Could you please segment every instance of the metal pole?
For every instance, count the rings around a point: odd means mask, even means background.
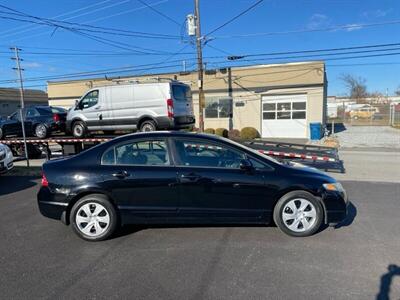
[[[200,22],[199,0],[195,0],[195,13],[196,35],[197,58],[198,70],[198,84],[199,106],[199,126],[200,132],[204,132],[204,118],[203,111],[204,103],[203,76],[203,71],[202,48],[202,42]]]
[[[15,58],[13,58],[16,62],[16,68],[14,68],[17,72],[19,78],[20,88],[20,117],[21,122],[23,139],[25,152],[25,156],[27,164],[27,168],[28,167],[30,166],[27,146],[26,139],[25,124],[25,120],[23,115],[24,103],[24,93],[22,75],[20,64],[21,59],[19,57],[19,51],[18,47],[14,47],[9,49],[14,50],[15,54]]]

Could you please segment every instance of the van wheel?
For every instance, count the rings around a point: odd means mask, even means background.
[[[73,136],[77,138],[81,138],[85,137],[87,131],[86,128],[85,124],[81,121],[77,121],[73,123],[72,130]]]
[[[147,132],[156,131],[157,129],[155,122],[152,120],[147,120],[143,122],[142,122],[140,126],[140,131],[143,132]]]
[[[310,193],[303,191],[293,191],[283,196],[276,205],[274,210],[273,217],[276,225],[285,233],[291,236],[300,237],[310,236],[317,232],[323,221],[323,209],[317,199]]]

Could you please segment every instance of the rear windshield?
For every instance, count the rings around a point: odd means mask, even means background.
[[[39,115],[47,115],[52,114],[52,112],[50,108],[51,107],[36,107],[37,111],[41,114]]]
[[[58,107],[51,107],[52,112],[55,113],[65,113],[67,112],[64,108]]]
[[[183,85],[172,85],[172,91],[174,100],[178,101],[182,101],[187,102],[185,101],[190,101],[192,96],[190,87]]]

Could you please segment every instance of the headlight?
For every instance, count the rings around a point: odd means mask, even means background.
[[[338,182],[334,183],[329,183],[323,184],[324,189],[328,191],[334,191],[343,192],[344,190],[344,189],[340,183]]]

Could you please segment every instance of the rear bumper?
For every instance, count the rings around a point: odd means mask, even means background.
[[[41,214],[46,217],[53,219],[62,220],[65,224],[65,213],[69,203],[61,201],[61,199],[57,195],[50,192],[49,188],[45,187],[41,187],[37,195],[38,206]]]
[[[194,126],[195,124],[195,117],[193,116],[177,116],[173,118],[163,117],[161,117],[157,118],[157,124],[160,129],[174,129],[189,128]]]
[[[324,192],[322,199],[324,205],[326,216],[326,223],[330,225],[335,225],[341,222],[346,219],[348,212],[348,208],[349,204],[347,194],[338,192]]]

